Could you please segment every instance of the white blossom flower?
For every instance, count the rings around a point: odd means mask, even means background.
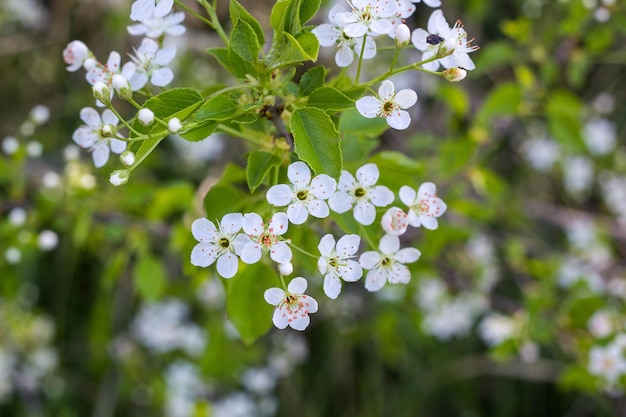
[[[19,142],[15,137],[11,136],[6,136],[3,140],[1,145],[3,150],[6,154],[11,155],[15,154],[18,150],[20,146]]]
[[[318,218],[324,218],[329,216],[329,209],[326,201],[336,190],[337,185],[335,180],[326,174],[321,174],[311,179],[311,171],[305,162],[298,161],[289,165],[287,175],[292,185],[280,184],[272,186],[267,192],[266,197],[268,202],[276,207],[288,206],[287,211],[287,216],[290,222],[294,224],[303,224],[307,219],[309,214]]]
[[[127,27],[128,33],[134,36],[139,36],[143,35],[150,38],[157,39],[165,34],[173,36],[179,36],[185,33],[186,29],[181,23],[184,21],[185,16],[184,12],[175,12],[162,17],[152,17],[144,19],[140,23],[133,25]]]
[[[427,229],[434,230],[438,228],[438,222],[436,218],[442,215],[446,211],[447,207],[445,203],[436,195],[436,186],[430,182],[426,182],[421,185],[416,194],[415,190],[407,186],[402,186],[399,192],[400,200],[409,207],[408,216],[408,222],[411,226],[416,227],[422,226]]]
[[[111,173],[110,176],[109,180],[112,185],[116,187],[127,183],[129,179],[130,175],[130,171],[126,169],[122,170],[116,170]]]
[[[611,152],[615,147],[617,140],[616,126],[608,120],[603,118],[594,118],[585,124],[583,134],[584,140],[591,154],[596,155],[605,155]]]
[[[237,273],[238,267],[238,260],[237,256],[240,256],[243,248],[250,240],[247,236],[241,233],[243,217],[241,213],[231,213],[224,215],[217,228],[214,223],[205,218],[201,218],[194,221],[191,228],[194,238],[200,242],[193,249],[191,253],[191,263],[196,266],[206,267],[212,264],[217,260],[217,271],[223,278],[231,278]]]
[[[38,247],[42,250],[49,251],[57,247],[58,243],[58,235],[54,231],[48,230],[44,230],[38,235],[37,240]]]
[[[132,90],[136,91],[144,87],[148,80],[154,85],[160,87],[166,86],[173,80],[174,76],[172,70],[166,66],[176,55],[176,47],[159,48],[159,44],[151,38],[144,38],[139,48],[135,49],[135,55],[130,55],[136,69],[133,75],[129,80]]]
[[[400,249],[400,239],[396,236],[387,234],[380,240],[379,247],[380,252],[372,251],[366,252],[361,255],[359,259],[359,263],[364,269],[369,270],[366,276],[365,287],[370,292],[378,291],[384,286],[387,281],[392,284],[400,283],[405,284],[409,282],[410,278],[410,272],[408,268],[405,264],[416,262],[422,254],[417,248],[406,248]]]
[[[24,225],[27,219],[27,211],[20,207],[14,207],[9,213],[7,217],[8,222],[13,226],[18,227]]]
[[[356,172],[356,179],[347,171],[342,171],[339,182],[337,191],[329,198],[328,203],[331,209],[338,213],[344,213],[354,207],[353,213],[355,220],[364,225],[369,225],[374,222],[376,215],[376,211],[375,207],[383,207],[388,205],[395,199],[393,194],[386,186],[376,186],[379,176],[379,172],[378,168],[375,164],[371,163],[359,168]]]
[[[155,17],[163,17],[170,13],[173,7],[174,0],[135,0],[131,7],[131,13],[130,18],[134,21],[143,21]]]
[[[516,324],[514,318],[497,313],[492,313],[483,318],[478,328],[481,339],[490,347],[498,346],[515,336]]]
[[[401,89],[398,93],[394,93],[394,85],[389,79],[382,82],[378,92],[378,97],[369,96],[363,97],[356,101],[356,107],[360,114],[367,118],[384,117],[389,125],[394,129],[403,130],[409,126],[411,120],[409,113],[404,110],[412,106],[416,103],[418,98],[416,92],[410,89]]]
[[[587,323],[587,326],[592,335],[598,338],[602,338],[606,337],[610,335],[614,332],[614,320],[610,311],[606,310],[598,310],[590,317]]]
[[[83,42],[78,40],[74,40],[69,43],[63,51],[63,57],[64,61],[68,66],[66,71],[74,72],[80,69],[83,65],[85,61],[92,56],[91,52],[88,48]]]
[[[381,221],[381,225],[385,233],[394,235],[399,236],[405,233],[408,226],[408,215],[402,210],[397,207],[391,207],[382,217]]]
[[[34,107],[30,110],[29,117],[36,125],[41,125],[47,122],[50,118],[50,110],[47,106],[39,104]]]
[[[256,213],[248,213],[243,216],[242,224],[244,232],[249,236],[250,242],[245,245],[241,252],[241,260],[246,263],[251,264],[258,262],[261,258],[263,252],[270,252],[270,258],[276,262],[281,263],[291,262],[292,252],[288,245],[289,241],[282,238],[282,235],[287,232],[288,226],[288,216],[284,213],[279,213],[275,213],[267,225],[264,224],[261,217]]]
[[[438,9],[433,12],[429,18],[427,26],[428,32],[420,28],[414,31],[412,37],[412,42],[416,48],[422,52],[422,60],[427,60],[436,57],[440,58],[422,65],[425,70],[436,71],[440,64],[445,68],[453,68],[458,67],[468,70],[472,70],[476,67],[468,54],[478,49],[478,46],[471,45],[472,40],[468,41],[466,33],[460,20],[458,20],[453,27],[449,26],[441,10]]]
[[[347,282],[354,282],[360,279],[363,275],[362,268],[358,262],[351,259],[355,257],[359,247],[361,238],[357,235],[353,234],[345,235],[339,239],[335,246],[335,238],[330,234],[326,234],[320,241],[318,248],[322,256],[318,260],[317,266],[320,273],[325,274],[323,288],[326,295],[330,298],[335,299],[339,294],[341,290],[341,279]]]
[[[102,117],[94,108],[86,107],[81,110],[80,117],[85,124],[80,126],[74,133],[72,138],[80,147],[88,149],[91,152],[94,164],[98,168],[104,166],[108,160],[110,151],[118,154],[122,152],[126,149],[126,142],[115,138],[118,124],[118,118],[108,109],[103,110]]]
[[[154,113],[148,108],[143,108],[138,111],[137,116],[138,121],[144,126],[148,126],[152,124],[154,120]]]
[[[304,331],[311,321],[309,315],[318,311],[318,304],[316,300],[304,293],[307,287],[307,280],[301,277],[295,277],[289,284],[286,292],[279,288],[271,288],[265,291],[264,298],[268,303],[277,307],[274,312],[272,320],[275,326],[281,330],[289,326],[295,330]]]
[[[112,86],[113,75],[119,74],[128,80],[132,77],[135,71],[135,65],[131,62],[126,63],[123,67],[120,67],[121,61],[121,57],[119,53],[113,50],[109,55],[106,65],[97,62],[87,71],[86,78],[91,85],[95,85],[96,83],[100,82],[110,88],[110,100],[113,96],[114,90]],[[97,101],[98,106],[102,106],[101,102]]]
[[[546,172],[551,169],[561,153],[559,146],[549,137],[532,138],[524,142],[521,149],[523,155],[531,166],[538,171],[542,172]]]
[[[313,29],[312,33],[316,35],[321,46],[327,47],[336,46],[335,62],[340,67],[347,67],[353,62],[355,56],[359,56],[362,49],[363,51],[363,59],[372,59],[376,54],[376,42],[370,37],[358,37],[354,38],[346,35],[343,30],[344,24],[337,16],[345,12],[345,9],[337,4],[329,12],[329,23],[322,24]],[[363,49],[363,42],[365,42],[365,48]]]
[[[610,384],[616,383],[620,376],[626,373],[626,359],[624,358],[623,347],[612,344],[607,346],[594,346],[589,351],[589,355],[588,372],[593,375],[599,376],[603,378]]]
[[[344,23],[344,31],[347,36],[354,38],[360,37],[367,34],[374,36],[387,34],[392,31],[394,27],[390,19],[395,15],[397,8],[397,2],[388,0],[348,0],[351,7],[351,11],[342,13],[337,17]]]
[[[573,156],[564,160],[562,164],[564,185],[567,192],[573,195],[581,194],[589,190],[593,183],[594,171],[593,162],[588,158],[584,156]]]

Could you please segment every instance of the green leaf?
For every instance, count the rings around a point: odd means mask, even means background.
[[[518,85],[514,83],[507,83],[499,86],[491,93],[483,104],[477,116],[477,119],[484,124],[490,123],[493,116],[513,116],[517,114],[520,105],[522,101],[522,93]]]
[[[301,25],[305,25],[315,15],[319,9],[321,4],[321,0],[300,0],[299,11],[299,20]]]
[[[206,213],[206,217],[211,220],[220,219],[227,213],[238,212],[243,206],[245,202],[245,198],[244,194],[230,184],[215,184],[206,195],[204,201],[204,205]]]
[[[241,58],[232,49],[222,48],[209,48],[204,51],[216,58],[219,64],[236,77],[240,78],[244,78],[246,74],[250,74],[254,76],[258,75],[258,69],[252,63]]]
[[[354,107],[354,101],[346,96],[340,91],[332,87],[322,87],[314,90],[311,94],[308,101],[308,106],[323,109],[323,110],[338,111]]]
[[[194,191],[193,187],[186,182],[168,185],[157,189],[146,213],[146,218],[151,219],[165,219],[175,214],[188,210],[190,203],[193,199]]]
[[[292,0],[278,0],[274,5],[271,12],[270,17],[270,24],[275,31],[275,39],[283,35],[287,10],[292,2]]]
[[[553,91],[546,104],[546,110],[550,132],[555,139],[566,149],[577,152],[583,152],[585,148],[584,142],[581,135],[581,117],[584,107],[580,99],[570,92],[562,90]]]
[[[208,138],[215,130],[219,123],[216,121],[208,121],[200,125],[185,132],[180,135],[183,138],[191,142],[198,142]]]
[[[385,151],[376,153],[370,160],[379,167],[381,183],[383,183],[393,190],[398,190],[403,185],[408,185],[416,188],[424,180],[420,179],[424,172],[424,165],[401,152],[393,151]]]
[[[139,258],[134,270],[134,283],[141,297],[149,301],[155,301],[162,295],[165,288],[167,278],[164,268],[160,261],[149,255],[144,255]]]
[[[299,96],[308,96],[316,89],[323,86],[324,84],[326,74],[326,70],[324,66],[317,66],[310,69],[305,73],[301,76],[299,87]]]
[[[339,130],[344,134],[352,134],[372,138],[377,137],[386,131],[389,127],[386,121],[382,118],[364,118],[355,107],[345,110],[341,115],[339,121]]]
[[[281,159],[277,156],[273,154],[261,151],[251,151],[248,157],[248,162],[246,174],[247,178],[247,182],[251,192],[253,192],[261,184],[268,173],[272,168],[280,165]]]
[[[229,94],[225,93],[213,97],[207,100],[198,110],[195,115],[195,119],[199,121],[210,120],[214,120],[221,121],[230,119],[237,111],[238,107],[236,102],[232,100]]]
[[[264,300],[264,292],[268,289],[277,286],[277,275],[273,268],[262,262],[251,265],[240,264],[240,269],[236,276],[226,282],[227,310],[229,318],[241,336],[244,343],[250,345],[259,337],[266,333],[272,325],[272,316],[274,308]]]
[[[250,25],[239,18],[235,24],[231,32],[230,45],[231,50],[244,60],[251,62],[255,62],[258,58],[260,47],[256,33]]]
[[[238,19],[239,19],[245,22],[253,29],[255,33],[260,46],[262,47],[265,42],[264,32],[261,26],[257,20],[239,3],[235,0],[231,0],[229,6],[229,10],[232,24],[235,25]]]
[[[437,96],[444,100],[453,111],[458,115],[465,115],[469,110],[469,98],[466,92],[462,89],[454,85],[447,83],[440,84],[438,89]]]
[[[291,123],[291,129],[293,133],[295,145],[295,151],[300,158],[309,164],[312,169],[317,173],[324,173],[334,178],[338,178],[341,172],[342,166],[342,158],[339,133],[329,115],[320,109],[312,108],[303,108],[295,111],[292,116]]]
[[[319,50],[319,43],[316,36],[311,33],[302,33],[296,37],[292,36],[290,33],[284,32],[280,43],[275,43],[265,59],[266,63],[270,68],[274,69],[308,61],[316,61]]]

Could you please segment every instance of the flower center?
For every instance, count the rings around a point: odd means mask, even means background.
[[[229,248],[230,244],[229,238],[221,237],[218,244],[223,248]]]
[[[354,196],[357,198],[361,198],[366,194],[366,190],[364,188],[360,187],[357,187],[354,192]]]
[[[308,195],[308,191],[306,190],[301,190],[303,191],[298,191],[296,195],[299,200],[304,201],[307,199]]]
[[[391,115],[396,108],[396,104],[392,101],[385,101],[382,106],[382,110],[380,111],[384,114],[383,115],[387,117],[387,116]]]
[[[277,242],[276,235],[270,234],[269,232],[265,232],[259,237],[259,241],[264,247],[268,248],[272,246],[273,244]]]
[[[393,261],[392,259],[387,256],[386,256],[382,258],[380,264],[385,267],[390,265]]]

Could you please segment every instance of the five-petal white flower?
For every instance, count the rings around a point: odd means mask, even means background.
[[[136,21],[143,21],[152,17],[162,17],[170,13],[173,7],[174,0],[136,0],[132,5],[130,19]]]
[[[396,1],[386,0],[348,0],[352,10],[348,12],[341,13],[338,17],[344,24],[344,31],[347,36],[354,38],[360,37],[368,34],[374,36],[387,34],[392,31],[394,27],[390,19],[395,15],[397,9],[397,5]]]
[[[360,223],[364,225],[369,225],[374,222],[376,215],[376,211],[375,207],[383,207],[388,205],[395,199],[393,194],[386,186],[376,186],[379,176],[379,172],[378,168],[375,164],[371,163],[359,168],[356,172],[356,179],[348,172],[344,170],[341,175],[338,186],[338,190],[329,198],[328,203],[331,209],[338,213],[344,213],[354,207],[354,218]]]
[[[147,84],[148,78],[152,84],[159,87],[167,86],[174,78],[172,70],[166,66],[176,56],[176,47],[168,47],[160,49],[158,43],[152,39],[148,38],[144,38],[139,48],[135,49],[135,55],[130,55],[135,65],[136,71],[129,80],[132,90],[137,91]]]
[[[416,194],[415,190],[408,186],[401,186],[399,193],[400,200],[409,207],[408,218],[408,223],[415,228],[421,225],[426,229],[433,230],[437,229],[438,225],[437,217],[441,216],[446,211],[447,207],[445,203],[436,195],[436,185],[430,182],[426,182],[421,185]]]
[[[133,76],[135,72],[135,65],[131,62],[126,63],[123,67],[120,68],[121,61],[121,57],[119,53],[113,50],[109,55],[106,65],[104,65],[98,62],[87,72],[86,77],[87,80],[92,86],[99,82],[105,84],[110,90],[110,96],[112,99],[115,90],[112,88],[112,80],[114,75],[120,74],[127,80]],[[98,100],[97,101],[97,105],[101,107],[105,105]]]
[[[388,234],[399,236],[405,233],[408,226],[408,215],[404,211],[397,207],[390,207],[382,217],[381,221],[381,225],[384,231]]]
[[[287,206],[287,216],[290,222],[294,224],[303,224],[307,219],[309,214],[318,218],[324,218],[329,216],[329,209],[326,201],[336,190],[336,180],[325,174],[321,174],[315,177],[311,181],[311,172],[308,166],[304,162],[298,161],[289,165],[288,170],[288,177],[292,185],[280,184],[272,186],[268,191],[266,195],[267,201],[271,204],[278,207]]]
[[[81,147],[87,149],[91,152],[94,164],[98,168],[104,166],[108,160],[111,151],[118,154],[126,150],[127,143],[114,137],[117,131],[118,119],[111,110],[107,109],[103,110],[102,117],[94,108],[86,107],[81,110],[80,117],[85,124],[76,129],[72,137],[75,142]]]
[[[153,17],[145,19],[140,23],[128,26],[127,30],[130,35],[137,36],[144,35],[150,38],[157,39],[166,34],[172,36],[179,36],[185,33],[186,29],[181,23],[184,21],[185,16],[184,12],[178,12],[169,14],[163,17]]]
[[[191,253],[191,263],[196,266],[206,267],[212,264],[217,260],[217,271],[223,278],[231,278],[237,273],[238,267],[238,258],[245,244],[250,243],[250,238],[244,234],[239,233],[242,227],[243,216],[239,213],[230,213],[225,215],[219,223],[217,228],[212,222],[205,218],[200,218],[194,221],[191,228],[194,238],[200,242],[193,249]]]
[[[331,234],[327,234],[321,240],[318,246],[318,249],[322,255],[318,260],[317,266],[320,273],[325,274],[323,288],[325,293],[329,298],[334,299],[338,296],[341,290],[341,279],[347,282],[354,282],[361,278],[363,273],[360,264],[356,261],[352,260],[358,250],[361,238],[357,235],[353,234],[345,235],[338,240],[335,246],[335,239]]]
[[[243,216],[242,225],[244,231],[250,238],[250,242],[245,245],[242,250],[240,256],[242,261],[248,264],[252,264],[258,262],[261,258],[264,251],[270,253],[270,258],[278,263],[283,263],[290,262],[292,257],[292,252],[288,245],[289,241],[282,240],[282,235],[287,232],[288,226],[288,216],[284,213],[275,213],[267,225],[264,224],[262,218],[256,213],[248,213]]]
[[[327,47],[336,46],[335,62],[340,67],[348,67],[354,60],[355,55],[360,55],[362,48],[363,50],[363,59],[372,59],[376,54],[376,42],[370,37],[360,37],[354,38],[350,37],[344,33],[344,22],[340,20],[338,16],[346,11],[343,7],[336,5],[329,12],[329,23],[322,24],[313,29],[312,33],[316,35],[321,46]],[[363,48],[363,44],[365,38],[365,48]]]
[[[74,40],[69,43],[63,51],[63,57],[66,64],[68,64],[67,71],[74,72],[81,68],[86,60],[92,56],[91,52],[88,48],[83,42],[78,40]]]
[[[394,94],[394,85],[389,79],[382,82],[378,92],[378,97],[369,96],[363,97],[356,101],[356,107],[360,114],[367,118],[384,117],[389,125],[394,129],[403,130],[409,126],[411,119],[409,113],[404,110],[412,106],[416,103],[418,98],[416,92],[410,89],[403,89]]]
[[[366,252],[361,255],[359,259],[359,263],[364,269],[369,270],[366,276],[365,287],[370,292],[378,291],[384,286],[387,281],[392,284],[400,283],[405,284],[409,282],[410,278],[410,272],[408,268],[405,264],[415,262],[420,258],[421,252],[415,248],[406,248],[400,249],[400,242],[399,237],[393,235],[387,234],[380,240],[379,247],[380,252],[372,251]]]
[[[316,300],[304,293],[307,287],[307,280],[301,277],[296,277],[288,283],[287,291],[277,288],[271,288],[265,291],[264,296],[265,300],[270,304],[276,306],[273,315],[272,320],[275,326],[280,329],[284,329],[288,326],[296,330],[302,331],[306,329],[310,323],[310,319],[309,315],[318,311],[318,304]]]

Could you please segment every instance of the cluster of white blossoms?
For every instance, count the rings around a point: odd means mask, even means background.
[[[146,89],[148,83],[156,87],[167,87],[175,76],[168,66],[176,54],[176,48],[172,46],[164,46],[168,36],[178,36],[185,33],[185,27],[181,24],[184,19],[184,12],[172,12],[173,0],[138,0],[133,3],[130,18],[138,23],[128,26],[128,33],[134,36],[145,36],[140,43],[129,56],[130,60],[122,65],[120,52],[112,51],[105,63],[100,62],[86,44],[79,40],[71,41],[62,52],[68,71],[73,72],[83,69],[86,71],[86,80],[91,85],[98,107],[109,107],[100,116],[94,108],[87,107],[82,109],[80,116],[84,124],[75,131],[73,139],[79,146],[91,152],[95,166],[99,168],[106,164],[111,151],[121,154],[126,148],[126,143],[118,131],[119,116],[111,111],[111,101],[115,93],[121,98],[132,102],[133,92]],[[144,125],[151,124],[154,118],[144,114],[137,114],[137,119]],[[118,179],[111,182],[122,183]]]
[[[357,57],[360,66],[361,60],[374,58],[377,53],[376,38],[386,35],[394,39],[398,51],[412,42],[413,46],[422,53],[422,61],[410,69],[422,69],[430,72],[437,71],[441,65],[445,70],[440,74],[450,81],[459,81],[465,78],[468,70],[472,70],[476,67],[468,54],[478,49],[468,38],[461,22],[457,20],[451,28],[440,9],[435,10],[429,18],[427,30],[419,28],[412,32],[404,23],[416,10],[415,4],[421,0],[400,0],[396,1],[382,0],[348,0],[349,10],[345,9],[343,5],[336,5],[329,11],[329,23],[322,24],[311,30],[317,37],[321,46],[336,48],[335,61],[339,67],[349,67]],[[394,94],[394,84],[386,79],[379,88],[377,97],[371,96],[361,98],[356,103],[357,110],[366,118],[383,117],[393,129],[405,130],[410,125],[410,117],[406,110],[417,102],[417,94],[412,89],[404,89]],[[424,4],[434,8],[442,6],[440,0],[425,0]],[[392,75],[393,63],[388,75]]]
[[[352,210],[354,219],[363,226],[372,225],[376,218],[376,208],[390,205],[395,199],[394,193],[385,186],[377,185],[379,174],[378,167],[372,163],[360,167],[354,176],[347,171],[342,171],[339,182],[324,173],[313,177],[310,168],[303,162],[299,161],[288,165],[287,176],[290,184],[277,184],[267,190],[266,199],[274,207],[287,207],[286,212],[276,212],[266,225],[258,213],[228,213],[216,224],[205,218],[195,219],[191,228],[194,238],[198,241],[191,253],[191,264],[206,267],[216,263],[217,272],[224,278],[233,278],[238,270],[239,259],[247,264],[257,263],[266,254],[275,262],[280,275],[285,277],[293,272],[291,240],[285,237],[289,224],[302,225],[310,216],[321,219],[327,218],[331,212],[344,213]],[[418,260],[421,254],[416,248],[401,248],[400,237],[410,226],[435,230],[438,226],[437,218],[446,211],[446,204],[435,194],[436,186],[428,182],[421,185],[417,191],[407,185],[400,188],[399,198],[407,206],[406,213],[398,207],[392,207],[380,218],[383,234],[376,249],[358,254],[362,236],[348,233],[336,240],[332,234],[325,234],[317,245],[321,256],[317,257],[317,268],[324,277],[322,290],[330,299],[336,299],[341,291],[343,281],[350,283],[360,280],[366,269],[365,288],[369,291],[378,291],[386,284],[407,284],[411,276],[407,265]],[[310,322],[309,315],[318,311],[317,301],[304,293],[307,287],[306,278],[298,277],[291,280],[285,288],[270,288],[265,293],[265,300],[276,307],[272,322],[279,328],[291,327],[297,330],[304,330]]]

